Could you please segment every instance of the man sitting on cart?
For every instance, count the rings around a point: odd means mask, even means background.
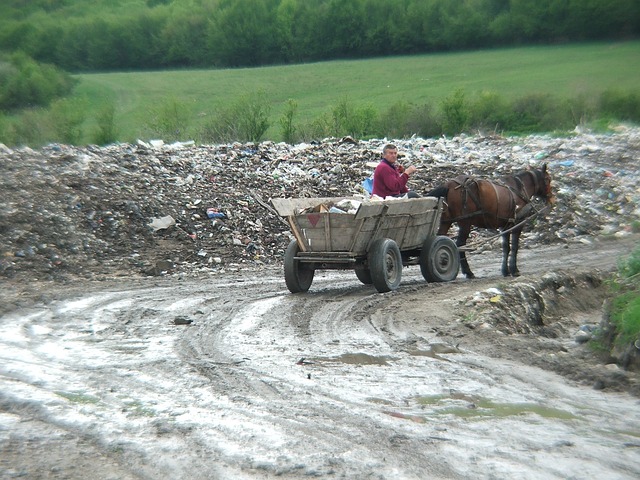
[[[398,154],[397,147],[391,144],[386,144],[383,149],[383,157],[374,172],[372,195],[380,197],[384,199],[388,197],[402,197],[406,195],[409,198],[419,198],[420,195],[408,189],[407,184],[410,175],[417,171],[416,167],[412,165],[405,169],[397,163]]]

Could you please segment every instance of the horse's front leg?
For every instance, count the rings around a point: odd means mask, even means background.
[[[459,249],[460,263],[460,267],[463,274],[469,279],[474,279],[475,277],[469,266],[468,262],[466,258],[466,252],[460,248],[465,246],[470,233],[470,227],[465,228],[459,225],[459,233],[456,242],[456,244]]]
[[[520,275],[517,265],[517,257],[519,246],[519,241],[521,230],[517,229],[511,233],[511,256],[509,262],[509,274],[515,277]]]
[[[501,271],[503,276],[506,277],[510,275],[509,256],[511,247],[510,246],[510,233],[505,233],[507,234],[502,234],[501,238],[502,242],[502,260]]]

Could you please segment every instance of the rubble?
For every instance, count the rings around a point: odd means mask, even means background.
[[[364,195],[363,181],[371,175],[387,139],[360,141],[349,138],[294,145],[280,143],[200,145],[190,142],[167,144],[161,141],[81,147],[54,144],[38,149],[0,147],[0,276],[20,281],[172,274],[224,273],[228,269],[251,268],[279,264],[292,235],[286,222],[278,216],[268,200],[278,197],[328,197]],[[537,136],[513,137],[475,135],[446,138],[392,140],[399,147],[401,165],[415,164],[419,169],[408,185],[421,195],[448,179],[463,173],[485,177],[508,174],[547,161],[558,201],[556,207],[525,230],[523,247],[534,243],[589,242],[597,235],[625,235],[640,221],[640,128],[620,126],[613,135],[577,131],[566,137]]]

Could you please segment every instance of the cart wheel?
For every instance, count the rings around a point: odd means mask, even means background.
[[[460,263],[459,251],[455,243],[448,236],[436,236],[425,240],[420,256],[419,263],[423,277],[429,282],[446,282],[454,280],[457,276]]]
[[[401,281],[402,267],[402,260],[399,248],[394,240],[386,238],[381,238],[374,241],[371,246],[369,251],[368,258],[372,282],[378,292],[382,293],[397,289]]]
[[[310,265],[302,263],[294,258],[300,250],[297,241],[293,239],[290,243],[285,252],[284,267],[285,280],[287,287],[291,293],[300,293],[308,291],[312,283],[315,271]]]
[[[369,285],[373,284],[372,276],[371,275],[371,271],[366,267],[358,267],[360,268],[355,268],[355,273],[358,279],[365,285]]]

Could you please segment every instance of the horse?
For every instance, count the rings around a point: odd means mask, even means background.
[[[476,278],[468,264],[463,247],[466,243],[472,226],[489,229],[496,229],[502,232],[502,265],[501,270],[503,276],[519,276],[517,257],[520,236],[524,227],[524,220],[535,214],[535,208],[531,202],[534,197],[542,198],[549,206],[556,202],[552,192],[551,179],[545,162],[540,168],[530,169],[494,180],[480,179],[464,175],[459,176],[428,192],[426,196],[444,197],[445,199],[438,235],[446,235],[453,223],[457,223],[459,230],[456,245],[460,248],[460,265],[463,274],[469,279]]]

